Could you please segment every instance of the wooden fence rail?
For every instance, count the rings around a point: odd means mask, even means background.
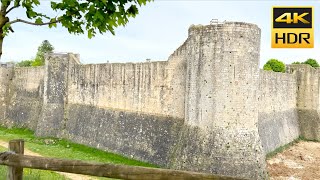
[[[9,166],[8,180],[22,180],[23,168],[27,168],[47,170],[57,171],[64,172],[87,175],[112,178],[134,180],[148,179],[149,180],[159,180],[166,179],[170,180],[189,179],[197,179],[214,180],[219,179],[223,180],[232,179],[239,179],[237,178],[229,177],[210,174],[175,170],[155,168],[151,168],[135,166],[120,165],[105,163],[107,164],[97,163],[93,163],[76,160],[69,160],[50,158],[33,156],[23,155],[23,140],[14,140],[9,142],[9,149],[12,151],[0,153],[0,165],[5,165]]]

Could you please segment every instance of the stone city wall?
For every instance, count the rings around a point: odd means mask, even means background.
[[[320,140],[319,111],[319,71],[306,65],[298,65],[288,66],[288,73],[276,73],[259,70],[260,30],[256,25],[237,22],[205,25],[190,26],[187,40],[165,61],[156,61],[136,63],[81,64],[78,55],[70,54],[52,54],[48,56],[44,67],[30,68],[20,68],[0,67],[0,123],[6,126],[27,127],[34,130],[38,136],[50,136],[69,139],[73,141],[153,163],[170,168],[196,171],[254,179],[266,179],[265,155],[279,147],[292,141],[301,135],[311,139]]]
[[[296,105],[297,103],[297,81],[296,74],[280,73],[275,72],[271,71],[260,70],[259,97],[259,117],[258,122],[259,132],[262,143],[264,150],[268,153],[283,145],[287,144],[298,138],[300,134],[298,116]]]
[[[0,86],[0,89],[5,89],[6,93],[1,95],[5,95],[3,101],[6,105],[6,110],[2,119],[2,125],[10,126],[26,127],[36,131],[37,123],[42,111],[42,104],[44,73],[44,67],[29,67],[27,68],[11,68],[7,69],[7,73],[4,73],[0,81],[7,81],[6,86]]]

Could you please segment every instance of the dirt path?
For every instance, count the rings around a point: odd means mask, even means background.
[[[75,174],[60,172],[55,172],[62,175],[69,179],[74,180],[93,180],[96,178],[92,178],[88,176],[83,175]],[[25,148],[24,150],[24,154],[27,155],[35,156],[39,156],[43,157],[40,154],[36,153],[33,152]],[[6,148],[8,147],[8,142],[7,142],[0,140],[0,146],[2,146]]]
[[[306,180],[316,180],[316,179],[320,180],[320,143],[316,142],[305,142],[301,141],[283,152],[278,154],[271,159],[267,161],[268,171],[271,179],[278,180],[299,180],[297,179]]]

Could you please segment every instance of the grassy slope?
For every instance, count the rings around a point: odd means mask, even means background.
[[[73,159],[90,161],[110,163],[132,165],[136,166],[157,167],[149,163],[142,162],[119,155],[112,153],[107,152],[83,145],[77,144],[63,139],[47,138],[41,138],[35,137],[33,132],[27,129],[23,129],[17,128],[7,129],[0,126],[0,139],[7,141],[13,139],[25,139],[25,147],[30,150],[34,152],[38,153],[44,156],[59,158]]]
[[[24,180],[38,180],[42,179],[53,180],[63,180],[67,179],[63,176],[51,171],[37,170],[25,168],[24,171]],[[0,166],[0,179],[6,179],[7,171],[7,166]],[[7,151],[7,148],[0,146],[0,152]]]
[[[24,139],[25,143],[25,148],[42,155],[47,157],[51,157],[67,159],[72,159],[98,162],[131,165],[135,166],[156,167],[156,166],[152,164],[139,161],[122,156],[112,153],[107,152],[90,147],[79,144],[73,143],[69,141],[63,139],[49,138],[43,138],[35,137],[33,132],[27,129],[16,128],[8,129],[0,126],[0,140],[7,141],[14,139]],[[24,179],[30,179],[34,180],[41,179],[54,179],[56,180],[65,179],[63,176],[51,171],[35,170],[27,169],[27,167],[24,171]],[[5,179],[6,167],[0,166],[0,179]],[[1,147],[0,152],[7,150]],[[105,178],[97,178],[100,179],[107,179]]]

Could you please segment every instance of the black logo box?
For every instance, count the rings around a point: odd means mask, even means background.
[[[274,7],[273,10],[273,28],[312,28],[312,12],[312,8],[302,8],[304,7],[298,8],[282,8]],[[291,17],[293,20],[293,13],[298,13],[298,15],[300,15],[304,13],[310,13],[302,18],[310,22],[309,24],[306,24],[300,21],[297,21],[299,22],[295,24],[295,23],[288,24],[284,22],[275,22],[276,19],[284,13],[291,13]]]

